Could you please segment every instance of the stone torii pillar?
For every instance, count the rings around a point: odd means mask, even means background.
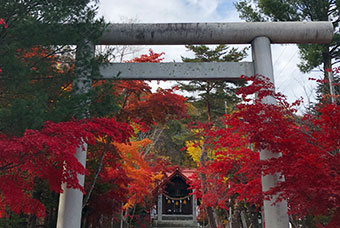
[[[253,40],[252,44],[252,53],[254,64],[254,68],[255,74],[261,75],[265,76],[269,78],[270,82],[274,84],[274,78],[272,60],[271,48],[271,44],[270,40],[266,37],[258,37]],[[265,226],[271,228],[289,228],[289,222],[287,204],[285,200],[278,202],[274,205],[271,205],[276,201],[277,197],[276,196],[269,200],[264,200],[264,210]],[[263,192],[268,191],[272,187],[273,187],[280,181],[285,181],[279,178],[279,173],[274,173],[276,174],[263,176],[261,178]],[[268,150],[260,150],[260,159],[264,160],[281,157],[282,155],[277,153],[273,153]],[[267,104],[271,104],[276,105],[276,100],[272,97],[266,97],[261,101]]]
[[[275,43],[293,43],[297,44],[310,43],[331,43],[333,36],[333,26],[331,22],[260,22],[248,23],[239,22],[235,23],[185,23],[151,24],[113,24],[109,25],[97,44],[102,45],[162,45],[207,44],[252,44],[253,62],[228,63],[130,63],[105,65],[100,68],[102,76],[95,79],[115,79],[118,74],[120,79],[159,80],[183,80],[222,79],[233,80],[237,79],[242,75],[260,74],[270,78],[271,82],[274,82],[272,61],[270,44]],[[65,188],[65,192],[61,194],[58,215],[58,228],[80,228],[82,204],[82,193],[76,190]],[[264,201],[264,214],[266,227],[273,228],[289,228],[289,223],[287,213],[287,204],[285,200],[272,206],[275,197],[270,201]],[[285,180],[279,178],[279,174],[262,176],[262,190],[266,191],[277,184],[277,182]],[[281,154],[274,154],[264,149],[260,154],[260,159],[264,160],[279,156]],[[86,151],[78,151],[77,156],[78,160],[85,166],[86,156]],[[80,85],[84,82],[89,72],[85,69],[76,82]],[[271,97],[267,97],[263,101],[269,104],[275,104],[275,100]],[[87,49],[90,57],[94,54],[93,49]],[[85,179],[80,176],[79,180],[82,185]],[[84,88],[89,88],[87,83]]]
[[[79,189],[67,188],[66,184],[62,183],[62,188],[64,192],[60,194],[58,210],[57,228],[81,228],[81,217],[83,205],[83,193]],[[91,78],[92,70],[92,66],[91,62],[94,56],[95,52],[95,46],[89,41],[85,41],[77,45],[76,58],[76,66],[75,70],[76,78],[74,81],[72,86],[75,94],[86,94],[90,91],[92,82]],[[83,142],[83,145],[79,145],[79,147],[76,152],[75,156],[82,165],[86,167],[87,144]],[[85,113],[83,113],[83,118],[89,117],[89,100],[82,103],[78,105],[85,107]],[[78,174],[78,179],[81,186],[84,186],[85,176]]]

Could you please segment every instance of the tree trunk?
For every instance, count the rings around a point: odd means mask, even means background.
[[[235,228],[242,228],[241,219],[241,215],[240,204],[236,204],[234,210],[233,209],[232,222],[232,227]]]
[[[298,228],[298,226],[295,221],[294,217],[291,215],[289,215],[289,220],[292,227],[293,228]]]
[[[246,218],[245,217],[245,213],[243,209],[240,214],[242,224],[243,228],[247,228]]]
[[[324,63],[324,71],[325,79],[328,79],[329,83],[329,93],[331,97],[331,102],[334,103],[335,103],[335,95],[333,83],[334,83],[332,68],[332,63],[331,56],[329,50],[329,45],[327,44],[328,45],[324,45],[324,49],[322,54]]]
[[[128,218],[127,220],[127,228],[131,227],[131,225],[133,221],[136,209],[136,204],[134,204],[134,205],[130,219],[130,222]]]
[[[211,122],[212,119],[211,114],[211,106],[209,96],[210,98],[210,89],[211,91],[210,84],[212,82],[207,81],[207,86],[206,91],[207,95],[206,102],[207,108],[208,122]]]
[[[81,226],[82,228],[86,228],[88,227],[87,218],[88,214],[89,214],[86,206],[84,209],[83,207],[82,216],[82,222]]]
[[[41,180],[36,177],[35,176],[34,180],[35,189],[33,191],[33,198],[39,201],[41,200],[42,191],[37,186],[41,186],[42,184]],[[35,228],[37,224],[37,217],[33,214],[31,214],[28,218],[27,228]]]
[[[49,228],[54,228],[56,227],[57,215],[58,208],[56,206],[52,205],[46,208],[46,217],[44,219],[44,227]],[[52,192],[52,196],[51,196],[56,203],[55,205],[58,205],[58,201],[59,197],[57,193]]]
[[[121,209],[120,220],[120,228],[123,228],[124,226],[124,211],[125,210]],[[122,205],[123,207],[123,204]]]
[[[210,226],[210,228],[217,228],[217,227],[214,214],[213,212],[213,208],[209,206],[207,207],[206,208],[207,213],[208,217],[208,221]]]
[[[217,210],[217,208],[213,208],[214,217],[216,222],[217,227],[223,227],[223,221]]]
[[[252,206],[250,207],[249,208],[249,220],[252,225],[253,228],[259,228],[260,226],[258,219],[259,212],[255,210],[253,206]]]
[[[82,208],[84,209],[84,208],[87,204],[90,198],[92,192],[95,186],[96,182],[97,179],[102,168],[103,164],[103,162],[105,155],[107,152],[111,142],[111,140],[109,140],[104,146],[104,148],[101,155],[99,160],[97,169],[96,169],[94,177],[92,182],[90,186],[90,188],[84,199]]]
[[[37,217],[33,214],[29,216],[28,221],[27,228],[34,228],[36,227]]]

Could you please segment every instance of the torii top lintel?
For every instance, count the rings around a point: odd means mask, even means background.
[[[250,23],[246,22],[234,22],[230,23],[161,23],[109,24],[104,33],[99,40],[99,45],[166,45],[201,44],[249,44],[257,37],[268,37],[272,43],[295,43],[299,44],[306,43],[329,43],[332,41],[334,29],[331,22],[254,22]]]

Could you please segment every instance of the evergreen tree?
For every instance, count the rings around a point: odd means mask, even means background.
[[[333,0],[311,0],[307,1],[301,0],[278,0],[274,1],[268,0],[243,0],[235,3],[236,8],[239,12],[241,18],[247,21],[331,21],[335,29],[333,41],[329,44],[302,44],[298,45],[302,62],[298,66],[302,72],[307,73],[319,66],[322,65],[325,79],[333,81],[333,75],[329,70],[335,64],[339,62],[340,46],[340,34],[338,29],[340,18],[340,2]],[[330,84],[327,86],[321,85],[318,89],[319,98],[326,94],[330,94]],[[333,93],[338,94],[340,90],[339,86],[335,86]],[[336,78],[334,79],[336,82],[340,79]]]
[[[206,121],[216,121],[220,117],[226,113],[226,108],[231,109],[239,100],[235,94],[236,88],[244,84],[242,81],[234,82],[229,82],[225,80],[194,80],[187,83],[179,83],[179,86],[182,91],[197,93],[197,96],[188,97],[190,102],[191,100],[198,110],[202,110],[197,120]],[[182,57],[182,62],[237,62],[243,59],[246,55],[247,48],[240,50],[223,45],[219,45],[212,49],[207,46],[203,45],[196,46],[192,45],[186,45],[187,49],[194,52],[195,56],[194,58],[186,58]]]
[[[46,120],[57,122],[67,120],[83,111],[75,105],[83,98],[71,96],[71,85],[74,78],[74,46],[60,45],[54,44],[76,44],[85,37],[94,40],[100,33],[101,27],[94,20],[96,5],[96,1],[89,0],[61,1],[28,1],[0,0],[0,8],[1,16],[9,27],[0,31],[0,61],[1,65],[0,82],[1,95],[0,108],[0,128],[2,132],[14,135],[22,135],[25,129],[39,129]],[[79,24],[70,29],[65,24]]]
[[[103,27],[102,20],[94,20],[97,0],[57,0],[36,1],[28,0],[19,1],[13,0],[0,0],[0,8],[1,16],[6,24],[6,29],[0,27],[0,130],[2,134],[21,137],[26,129],[40,129],[45,121],[51,121],[55,122],[66,121],[78,116],[85,110],[78,105],[83,100],[89,98],[86,96],[75,96],[72,92],[72,81],[74,80],[75,48],[66,44],[77,44],[85,38],[94,41],[99,35]],[[43,223],[44,227],[55,227],[57,213],[58,195],[50,191],[46,182],[36,178],[37,182],[32,193],[33,197],[41,201],[45,206],[47,215]],[[27,216],[23,215],[16,216],[9,211],[10,219],[0,218],[0,227],[36,227],[38,221],[34,215]],[[100,91],[91,93],[94,97]],[[0,175],[6,174],[6,171],[0,171]],[[70,26],[65,24],[77,24],[77,26]],[[101,111],[93,107],[92,110]]]

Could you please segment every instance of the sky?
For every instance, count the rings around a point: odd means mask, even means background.
[[[239,17],[234,5],[235,0],[123,0],[100,0],[98,15],[103,16],[106,22],[119,23],[135,22],[136,23],[169,23],[202,22],[237,22],[242,21]],[[276,90],[283,93],[288,97],[288,101],[292,102],[303,96],[305,102],[300,111],[303,111],[310,101],[315,101],[315,82],[307,79],[311,77],[316,78],[322,78],[322,73],[317,71],[307,74],[302,74],[296,65],[300,62],[298,48],[294,45],[280,45],[276,44],[272,46],[272,52],[274,71],[275,84]],[[127,56],[131,58],[147,52],[150,48],[157,52],[165,52],[164,58],[164,62],[181,62],[181,56],[188,57],[193,57],[192,53],[188,52],[184,46],[174,45],[176,46],[140,46],[132,48],[134,56]],[[244,61],[251,61],[250,51],[248,56]],[[167,87],[170,83],[161,83],[161,86]],[[245,46],[237,45],[241,48]]]

